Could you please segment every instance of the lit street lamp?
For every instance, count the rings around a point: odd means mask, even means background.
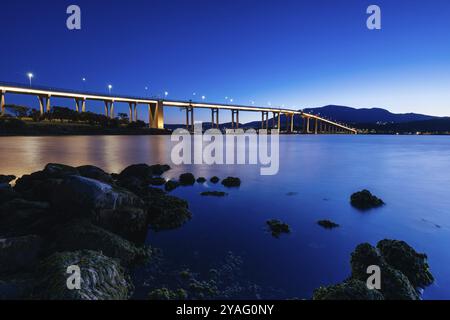
[[[28,73],[27,75],[29,79],[29,84],[31,88],[32,85],[32,78],[34,77],[33,73],[29,72],[31,73]]]

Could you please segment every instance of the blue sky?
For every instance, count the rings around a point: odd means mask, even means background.
[[[0,62],[0,81],[27,82],[26,72],[35,73],[34,84],[107,92],[107,84],[113,84],[113,92],[140,96],[160,94],[167,90],[173,99],[192,99],[194,93],[207,96],[207,101],[225,102],[225,97],[232,97],[237,104],[249,104],[252,100],[259,104],[300,108],[336,104],[358,107],[383,107],[395,112],[416,112],[437,115],[450,115],[450,0],[397,0],[381,1],[347,0],[274,1],[270,0],[150,0],[116,1],[91,0],[59,1],[53,0],[3,2],[0,23],[2,34],[2,58]],[[70,32],[66,27],[66,7],[71,4],[80,5],[82,14],[82,30]],[[380,5],[382,12],[382,29],[373,31],[366,29],[366,8],[371,4]],[[168,122],[181,122],[185,114],[177,109],[167,111]],[[24,103],[38,105],[35,97],[19,98],[7,96],[8,102]],[[260,114],[241,114],[241,121],[259,120]],[[205,111],[196,115],[197,120],[210,120],[210,113]],[[95,103],[87,107],[92,110],[103,110]],[[57,100],[54,104],[65,105],[73,103]],[[221,121],[228,121],[231,115],[223,114]],[[125,111],[127,106],[120,106],[118,111]],[[87,80],[85,85],[81,80],[84,76]]]

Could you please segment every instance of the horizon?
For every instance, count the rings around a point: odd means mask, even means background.
[[[281,7],[278,2],[269,1],[262,4],[253,0],[236,3],[200,0],[187,2],[179,0],[143,2],[137,0],[131,7],[120,1],[105,5],[81,0],[77,2],[82,11],[82,30],[69,30],[65,27],[67,2],[56,3],[46,0],[39,3],[25,1],[4,3],[5,18],[0,21],[0,26],[6,31],[3,42],[8,50],[8,59],[2,59],[0,66],[2,80],[27,83],[26,72],[33,72],[33,84],[64,87],[79,90],[107,91],[107,85],[112,84],[114,93],[144,96],[169,94],[167,98],[189,100],[204,95],[206,102],[226,103],[225,97],[232,98],[234,103],[250,105],[252,100],[257,105],[299,109],[338,105],[360,108],[382,108],[394,113],[416,113],[437,116],[449,116],[450,98],[450,44],[443,40],[450,29],[450,3],[440,0],[433,1],[433,6],[420,1],[377,1],[382,13],[382,30],[368,30],[366,25],[368,1],[353,0],[339,3],[328,0],[321,0],[319,5],[310,1],[284,1]],[[181,122],[185,114],[171,109],[167,114],[168,124]],[[29,98],[8,98],[7,102],[37,106],[35,99]],[[242,123],[259,119],[256,115],[242,114]],[[208,112],[198,112],[196,116],[199,120],[211,118]],[[93,102],[88,110],[101,112],[101,106]],[[55,105],[74,106],[55,98]],[[118,112],[126,111],[127,106],[118,106]],[[220,121],[228,121],[229,115],[224,115]],[[139,118],[146,119],[144,110]]]

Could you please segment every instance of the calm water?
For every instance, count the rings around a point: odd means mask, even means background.
[[[228,191],[230,196],[222,198],[205,198],[198,194],[206,189],[222,190],[222,186],[200,185],[179,188],[172,193],[189,201],[194,218],[179,230],[148,234],[148,243],[163,249],[165,257],[174,265],[186,266],[199,274],[219,264],[230,251],[242,258],[242,278],[261,287],[261,296],[284,298],[294,297],[309,298],[316,287],[341,281],[349,275],[350,252],[361,242],[375,243],[384,238],[404,239],[419,251],[427,253],[436,283],[425,290],[424,299],[450,299],[450,157],[450,138],[438,136],[280,136],[280,172],[274,176],[260,176],[258,166],[214,166],[176,167],[167,173],[167,177],[176,177],[187,170],[197,176],[239,176],[243,183],[239,189]],[[97,137],[0,137],[0,173],[20,175],[41,169],[47,162],[57,162],[71,165],[94,164],[110,172],[118,172],[130,164],[143,162],[152,163],[170,163],[171,142],[169,136],[121,137],[105,136]],[[349,206],[349,194],[366,187],[381,198],[388,204],[382,208],[362,213]],[[272,218],[281,219],[289,224],[293,232],[277,240],[265,231],[265,221]],[[315,222],[321,219],[331,219],[342,226],[331,231],[320,228]]]

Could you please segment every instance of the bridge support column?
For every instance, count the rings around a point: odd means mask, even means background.
[[[309,134],[310,132],[310,119],[308,116],[306,119],[306,133]]]
[[[46,101],[46,111],[49,112],[51,111],[51,106],[50,97],[52,96],[48,95]]]
[[[315,134],[318,134],[318,120],[316,117],[315,122],[314,128],[315,130]]]
[[[281,122],[280,124],[281,120],[281,114],[279,111],[277,114],[277,127],[278,131],[281,131]]]
[[[5,91],[0,91],[0,98],[1,112],[1,116],[4,116],[5,114]]]
[[[186,129],[189,130],[194,131],[194,108],[191,106],[187,107],[186,108]]]
[[[219,128],[219,109],[215,108],[212,108],[211,111],[211,128]]]
[[[73,99],[75,100],[76,108],[76,112],[80,112],[82,105],[82,103],[83,101],[77,98]]]
[[[109,103],[108,101],[104,101],[105,109],[105,116],[108,117],[109,117]]]
[[[239,126],[239,110],[231,110],[232,112],[232,127],[233,129],[237,129]]]
[[[45,96],[42,95],[38,96],[38,97],[40,109],[40,114],[43,115],[45,111],[44,110],[45,108],[46,112],[49,112],[51,108],[50,101],[50,96]]]
[[[82,105],[81,109],[82,113],[86,112],[86,100],[84,97],[82,100]]]
[[[291,114],[290,117],[290,131],[291,133],[294,132],[294,114]]]
[[[115,115],[114,114],[114,101],[111,101],[110,106],[110,118],[113,119],[114,119]]]
[[[134,103],[133,108],[134,117],[134,121],[136,121],[137,123],[138,119],[138,112],[137,103]]]
[[[133,118],[134,120],[134,104],[136,103],[130,102],[129,103],[129,121],[130,123],[134,121]]]
[[[163,103],[164,102],[160,101],[156,102],[158,103],[152,104],[148,104],[149,116],[149,126],[150,128],[159,129],[163,129],[164,127]]]

